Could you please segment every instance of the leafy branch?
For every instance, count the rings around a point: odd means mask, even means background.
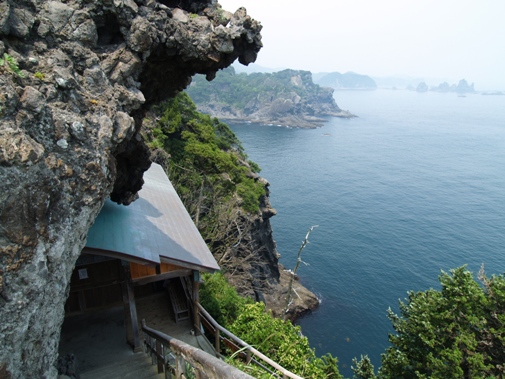
[[[0,67],[1,67],[5,70],[10,71],[22,78],[25,77],[24,73],[21,71],[15,59],[11,56],[6,53],[4,53],[2,58],[0,58]]]

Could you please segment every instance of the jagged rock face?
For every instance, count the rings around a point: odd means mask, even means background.
[[[266,195],[261,198],[260,213],[244,215],[238,222],[242,231],[248,231],[240,237],[239,241],[233,248],[228,257],[232,263],[228,263],[234,270],[225,270],[224,274],[229,282],[236,288],[240,295],[252,298],[256,301],[262,301],[275,317],[287,318],[293,321],[319,306],[319,300],[315,294],[311,292],[296,280],[293,286],[298,296],[294,296],[286,312],[286,300],[288,295],[291,276],[278,261],[280,257],[273,236],[270,218],[276,215],[277,211],[271,207],[269,199],[269,183],[265,178],[257,177],[265,187]]]
[[[254,61],[261,46],[260,25],[240,9],[234,14],[222,10],[215,1],[95,0],[40,1],[36,0],[1,0],[0,5],[0,57],[4,64],[0,68],[0,338],[0,376],[15,378],[56,378],[55,364],[60,331],[71,272],[84,244],[88,229],[108,196],[118,203],[129,204],[142,186],[142,174],[150,165],[148,152],[138,134],[146,107],[186,87],[194,73],[204,73],[210,80],[217,70],[227,66],[237,58],[244,64]],[[10,57],[15,59],[23,77],[7,62]]]
[[[234,220],[230,220],[230,223],[236,224],[237,228],[234,232],[237,242],[233,244],[225,254],[226,260],[221,256],[216,257],[224,270],[224,274],[230,283],[236,288],[240,295],[265,302],[268,309],[270,305],[265,296],[276,289],[279,284],[280,275],[278,262],[279,256],[277,251],[270,222],[270,218],[278,212],[271,206],[269,199],[269,185],[268,181],[251,172],[251,176],[262,183],[265,189],[266,195],[260,198],[260,211],[253,213],[246,213],[240,210],[236,213],[240,215]]]

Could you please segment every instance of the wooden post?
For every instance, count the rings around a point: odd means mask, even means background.
[[[176,357],[176,378],[181,378],[183,374],[186,374],[185,369],[185,362],[182,356],[178,355]]]
[[[129,341],[132,346],[134,352],[138,352],[142,350],[140,339],[140,334],[138,324],[138,320],[135,300],[134,295],[133,283],[132,281],[129,262],[125,261],[121,261],[124,277],[124,284],[123,289],[126,289],[126,293],[127,294],[123,293],[123,300],[125,303],[125,311],[127,306],[131,322],[132,339],[133,340]]]
[[[157,363],[158,373],[163,373],[164,368],[163,355],[162,346],[161,341],[157,340],[156,341],[156,356]]]
[[[215,340],[215,348],[217,353],[220,354],[221,354],[220,347],[220,330],[218,329],[216,329]]]
[[[193,309],[194,313],[193,318],[194,321],[195,335],[199,335],[201,332],[201,326],[200,315],[198,306],[199,302],[199,298],[200,276],[200,272],[194,269],[193,274],[192,299],[193,303]]]
[[[246,364],[249,364],[251,362],[252,354],[250,348],[247,348],[246,359]]]

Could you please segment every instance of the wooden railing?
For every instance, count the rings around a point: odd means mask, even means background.
[[[142,322],[142,330],[144,334],[144,340],[146,351],[151,357],[152,363],[157,365],[159,374],[165,372],[165,378],[169,379],[174,378],[178,379],[183,378],[210,379],[254,379],[253,377],[245,373],[217,358],[203,351],[174,338],[146,326],[145,319]]]
[[[296,379],[303,379],[303,378],[287,370],[227,330],[217,323],[203,307],[199,303],[198,305],[200,320],[205,330],[209,332],[214,338],[214,346],[217,353],[221,356],[222,347],[227,347],[234,353],[239,355],[247,364],[252,363],[260,367],[271,374],[275,378],[281,378],[285,379],[289,378]]]

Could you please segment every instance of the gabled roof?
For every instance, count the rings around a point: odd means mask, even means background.
[[[202,271],[219,271],[219,266],[204,241],[161,166],[153,163],[150,169],[144,173],[144,184],[139,194],[139,199],[128,206],[119,205],[107,199],[102,209],[88,233],[85,252],[116,256],[132,261],[146,263],[155,263],[166,262]]]

